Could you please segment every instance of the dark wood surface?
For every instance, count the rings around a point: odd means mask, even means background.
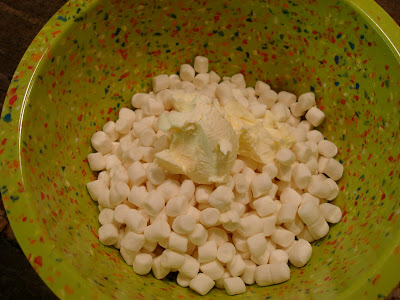
[[[35,36],[53,14],[67,1],[63,0],[0,0],[0,110],[3,105],[5,96],[13,74],[19,62],[25,51]],[[0,241],[0,299],[57,299],[54,294],[50,291],[33,270],[16,242],[11,229],[8,223],[4,212],[4,208],[0,197],[0,230],[1,234]],[[400,0],[376,0],[392,17],[396,22],[400,24]],[[398,285],[388,298],[389,300],[400,299],[400,289]]]

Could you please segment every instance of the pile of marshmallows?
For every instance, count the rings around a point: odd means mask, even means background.
[[[135,94],[131,100],[135,110],[121,108],[117,122],[110,121],[92,136],[91,143],[97,152],[87,155],[91,170],[100,172],[97,180],[86,185],[93,200],[98,201],[100,227],[98,232],[100,243],[118,248],[122,256],[137,274],[144,275],[152,271],[156,279],[161,279],[171,272],[178,272],[177,283],[183,287],[189,287],[201,295],[207,294],[214,286],[225,289],[229,295],[244,293],[246,288],[245,284],[264,286],[281,283],[290,278],[289,262],[296,267],[303,267],[311,257],[312,249],[310,242],[324,237],[329,231],[328,223],[338,223],[342,215],[340,208],[327,202],[336,198],[339,191],[336,181],[343,175],[343,165],[333,158],[337,153],[337,147],[314,128],[322,123],[326,115],[316,107],[314,93],[302,94],[296,102],[296,95],[286,92],[275,93],[265,82],[257,81],[255,88],[247,87],[242,74],[221,78],[214,71],[208,72],[208,58],[197,56],[194,62],[194,68],[186,63],[180,67],[180,75],[159,75],[152,79],[153,92]],[[170,134],[158,130],[157,125],[158,116],[171,110],[170,97],[173,89],[182,89],[186,91],[200,91],[221,105],[227,96],[234,97],[256,117],[262,119],[268,109],[272,112],[276,121],[290,124],[295,143],[291,149],[282,149],[276,155],[274,162],[264,165],[239,155],[225,184],[198,185],[183,175],[169,174],[153,162],[154,154],[168,148],[171,140]]]

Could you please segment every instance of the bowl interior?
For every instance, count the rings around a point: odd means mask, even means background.
[[[20,161],[27,201],[25,214],[35,221],[45,242],[53,246],[51,268],[60,269],[61,277],[71,278],[70,290],[77,295],[139,299],[174,297],[187,298],[198,294],[175,285],[173,275],[162,281],[156,280],[152,275],[138,276],[123,261],[117,250],[101,245],[97,239],[98,209],[86,191],[85,184],[96,177],[87,166],[86,155],[91,152],[90,136],[109,120],[115,120],[121,107],[129,107],[133,93],[150,91],[152,75],[176,73],[182,63],[191,63],[197,54],[209,57],[211,68],[221,75],[229,76],[239,72],[243,73],[249,86],[254,86],[255,80],[266,80],[275,91],[287,90],[299,94],[310,90],[315,92],[319,105],[326,113],[326,120],[321,127],[325,136],[339,147],[338,157],[345,167],[345,174],[339,183],[340,193],[334,203],[342,208],[343,220],[330,228],[329,235],[314,244],[312,259],[303,269],[291,268],[291,280],[279,285],[267,287],[250,286],[243,299],[283,296],[287,299],[315,297],[333,298],[361,290],[368,294],[367,286],[377,279],[369,275],[392,253],[399,240],[399,148],[396,144],[399,127],[400,68],[398,59],[386,41],[364,15],[346,1],[252,1],[242,5],[240,1],[100,1],[81,11],[72,4],[58,13],[72,24],[45,53],[33,79],[32,87],[21,114]],[[214,289],[206,298],[221,298],[227,295],[224,291]],[[63,287],[54,290],[60,297],[69,291]],[[30,239],[29,234],[16,231],[20,239]],[[14,221],[22,216],[14,214],[10,204],[9,213]]]

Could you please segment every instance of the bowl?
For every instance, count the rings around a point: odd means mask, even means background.
[[[291,267],[291,281],[268,287],[249,286],[246,293],[236,297],[243,299],[334,299],[361,299],[385,297],[399,280],[400,252],[399,130],[400,68],[400,29],[384,11],[371,0],[307,1],[250,1],[244,5],[239,1],[70,1],[57,12],[36,37],[20,62],[7,94],[1,118],[0,159],[3,182],[1,190],[10,222],[20,245],[35,270],[59,298],[127,299],[185,299],[199,296],[187,288],[179,287],[171,277],[159,282],[151,274],[138,277],[122,259],[118,250],[103,246],[98,240],[98,208],[88,195],[85,184],[95,179],[87,164],[86,155],[91,152],[90,136],[109,120],[115,120],[121,107],[130,105],[130,99],[134,93],[150,90],[152,75],[176,73],[182,63],[191,63],[196,55],[208,56],[212,69],[223,75],[231,75],[242,71],[250,87],[258,79],[267,81],[276,91],[285,90],[300,93],[314,91],[327,118],[320,130],[339,147],[338,158],[345,166],[345,174],[339,182],[340,194],[334,202],[344,211],[342,221],[332,227],[326,237],[314,243],[312,258],[304,268]],[[214,289],[203,299],[219,299],[227,296],[226,291]]]

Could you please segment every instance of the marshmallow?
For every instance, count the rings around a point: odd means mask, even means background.
[[[324,198],[326,198],[326,200],[330,201],[336,198],[339,193],[339,188],[336,182],[330,178],[327,178],[324,182],[328,187],[329,191],[328,195]]]
[[[144,113],[149,116],[157,116],[161,114],[163,112],[164,108],[162,102],[156,100],[150,97],[149,97],[142,107]]]
[[[142,164],[138,161],[136,161],[127,169],[129,179],[131,184],[137,186],[141,185],[145,181],[146,177],[146,173],[144,168]]]
[[[128,201],[133,204],[142,209],[144,204],[144,203],[148,197],[149,193],[147,191],[146,187],[142,186],[133,186],[128,196]]]
[[[291,104],[296,102],[296,95],[293,94],[285,91],[282,91],[277,94],[277,101],[283,103],[288,107],[290,107]]]
[[[105,161],[104,157],[101,153],[97,152],[98,153],[90,153],[87,158],[88,160],[89,166],[92,171],[100,171],[105,169]]]
[[[343,165],[338,161],[332,158],[329,158],[327,162],[322,171],[324,173],[328,176],[333,180],[337,181],[338,180],[342,177],[343,173]]]
[[[278,173],[276,177],[281,181],[288,182],[292,181],[291,180],[292,174],[291,176],[292,171],[292,167],[290,166],[285,166],[281,164],[279,164],[278,169]]]
[[[182,266],[185,260],[185,254],[169,249],[165,249],[161,256],[161,265],[165,268],[170,268],[168,269],[174,268],[178,268]]]
[[[334,157],[337,154],[338,150],[335,144],[327,140],[321,140],[318,144],[318,152],[325,157],[330,158]]]
[[[181,80],[186,81],[192,82],[194,78],[195,74],[195,70],[194,69],[191,65],[187,64],[182,64],[180,68],[180,72],[179,73]]]
[[[237,193],[241,194],[247,192],[249,188],[249,184],[246,179],[244,175],[240,173],[237,173],[233,175],[233,179],[235,184],[235,189]]]
[[[254,177],[251,182],[251,189],[253,196],[253,197],[257,198],[261,196],[271,190],[272,186],[272,184],[271,179],[269,175],[265,173],[263,173]]]
[[[109,153],[112,149],[112,141],[111,139],[105,132],[101,131],[96,131],[91,138],[91,143],[94,149],[104,155],[105,154]]]
[[[157,215],[153,216],[149,216],[150,220],[150,223],[153,224],[160,221],[167,222],[168,222],[168,217],[165,212],[165,206]]]
[[[108,188],[105,182],[100,180],[96,180],[86,184],[86,186],[91,197],[94,201],[97,201],[101,195],[103,195],[107,190],[108,192]]]
[[[99,206],[103,207],[104,208],[113,208],[116,206],[111,204],[109,196],[109,190],[107,189],[102,192],[102,193],[98,195],[98,199],[97,199]]]
[[[179,76],[175,74],[173,74],[169,76],[169,89],[175,89],[177,85],[181,82],[181,80]]]
[[[215,282],[208,276],[200,272],[197,276],[190,281],[189,287],[193,290],[199,294],[204,296],[205,295],[212,289],[215,284]]]
[[[128,205],[124,204],[119,204],[121,205],[117,205],[114,210],[114,219],[119,223],[124,223],[126,213],[131,209]]]
[[[145,128],[140,132],[139,137],[138,137],[142,145],[146,147],[153,146],[156,140],[156,135],[155,131],[151,128]]]
[[[157,93],[156,98],[156,100],[162,103],[165,111],[167,111],[171,110],[172,106],[171,101],[172,90],[168,89],[164,89]],[[169,77],[168,79],[168,88],[169,86]]]
[[[264,233],[263,232],[254,235],[248,238],[247,242],[248,244],[249,250],[252,256],[259,256],[263,254],[267,248],[267,241],[266,241]]]
[[[342,216],[342,213],[339,207],[335,205],[333,205],[329,203],[324,203],[319,206],[321,214],[325,219],[327,222],[332,223],[338,223],[340,220]]]
[[[183,196],[179,196],[181,195],[174,197],[169,200],[166,205],[166,212],[167,216],[171,217],[175,217],[181,215],[187,208],[188,203],[187,199]]]
[[[258,101],[263,104],[266,105],[267,109],[271,109],[271,107],[275,104],[278,99],[278,95],[275,91],[271,90],[268,90],[259,96]]]
[[[248,105],[248,109],[252,115],[256,118],[262,118],[266,112],[267,106],[258,102],[253,102],[249,104]]]
[[[119,137],[119,133],[117,132],[115,128],[116,126],[115,122],[111,121],[108,121],[103,127],[103,132],[104,132],[108,135],[112,142],[116,141]]]
[[[148,226],[144,229],[144,235],[145,239],[151,242],[157,242],[161,240],[166,239],[168,238],[171,232],[170,225],[166,222],[161,221],[155,223]]]
[[[315,98],[315,94],[312,92],[308,92],[299,96],[298,100],[298,104],[299,104],[301,108],[304,112],[308,110],[315,105],[316,105]]]
[[[242,209],[238,207],[236,210],[232,208],[228,211],[225,212],[221,212],[219,221],[220,221],[224,229],[231,232],[235,231],[240,225],[240,215],[239,210]],[[244,212],[245,206],[241,204],[235,202],[231,204],[237,204],[242,206]]]
[[[189,277],[179,272],[176,279],[178,285],[180,285],[182,287],[188,287],[192,278]]]
[[[311,157],[312,155],[312,150],[304,143],[299,143],[299,142],[295,144],[292,149],[296,156],[299,161],[303,163],[307,162]]]
[[[172,231],[169,237],[168,246],[169,249],[174,250],[180,252],[186,252],[187,250],[188,243],[188,239],[186,236],[173,232]]]
[[[301,204],[302,204],[308,201],[312,201],[315,205],[319,206],[320,202],[320,200],[316,197],[315,197],[309,193],[304,193],[301,195],[302,201],[301,199]]]
[[[291,133],[294,138],[297,144],[298,143],[305,143],[307,141],[307,137],[306,133],[307,131],[303,128],[299,127],[301,128],[292,128]]]
[[[313,238],[316,240],[321,238],[325,236],[329,231],[329,226],[323,216],[320,216],[318,220],[312,225],[309,226],[307,225],[308,230]]]
[[[179,194],[180,195],[184,196],[187,200],[191,200],[194,195],[195,191],[195,186],[193,181],[188,179],[185,179],[182,183],[180,187]]]
[[[176,217],[174,221],[173,222],[172,229],[177,233],[182,234],[186,234],[190,233],[194,231],[196,225],[196,221],[195,220],[192,216],[188,215],[182,215],[177,217]]]
[[[111,178],[111,177],[108,171],[103,171],[101,172],[100,172],[98,176],[98,180],[103,181],[106,185],[108,187],[110,186]]]
[[[246,268],[246,265],[243,259],[240,254],[236,254],[230,262],[228,262],[226,266],[230,274],[234,277],[235,277],[239,276],[243,274]]]
[[[270,251],[271,250],[267,249],[259,255],[257,256],[251,255],[251,260],[258,265],[268,264],[270,255]]]
[[[225,278],[224,281],[224,287],[228,294],[230,295],[234,295],[241,294],[246,292],[246,287],[244,282],[241,277],[233,277],[229,278]]]
[[[291,114],[295,117],[301,117],[303,116],[305,112],[301,106],[298,102],[293,102],[295,103],[290,104],[290,106],[289,106]]]
[[[129,178],[126,169],[122,166],[121,165],[114,167],[110,172],[110,176],[111,180],[110,181],[110,185],[112,186],[117,182],[123,182],[127,184],[129,182]]]
[[[288,254],[289,260],[294,266],[299,267],[303,267],[309,260],[311,256],[312,252],[312,248],[311,244],[307,241],[303,239],[299,239],[295,244],[290,250]]]
[[[276,209],[276,205],[273,201],[271,197],[267,196],[261,198],[259,198],[253,201],[253,205],[257,212],[260,217],[265,217],[265,216],[273,214]]]
[[[98,234],[100,242],[104,245],[108,246],[112,245],[117,242],[119,234],[116,226],[110,223],[111,224],[105,224],[100,227],[98,231]]]
[[[228,188],[232,191],[234,189],[235,185],[235,183],[232,176],[228,176],[228,178],[226,182],[220,183],[215,183],[215,186],[216,188],[220,186],[224,186]]]
[[[312,155],[309,160],[313,158],[316,159],[318,158],[319,154],[318,150],[318,146],[317,143],[313,142],[314,141],[307,140],[305,143],[306,146],[311,149]]]
[[[231,174],[236,174],[241,172],[245,166],[245,164],[242,160],[238,159],[236,159],[234,164],[231,170]]]
[[[275,163],[273,162],[266,164],[262,169],[262,173],[266,173],[271,177],[269,178],[274,178],[276,177],[278,173],[278,169]]]
[[[145,128],[150,128],[150,127],[145,121],[145,119],[141,119],[143,120],[133,123],[133,131],[135,136],[138,137],[139,137],[143,130],[147,129]]]
[[[325,115],[324,112],[319,109],[315,107],[311,107],[306,114],[305,117],[312,125],[316,127],[320,125],[324,120],[325,119]]]
[[[161,135],[154,143],[154,147],[157,153],[161,151],[169,148],[171,141],[170,137],[164,134],[165,135]]]
[[[107,155],[105,158],[106,170],[111,172],[110,173],[110,174],[112,178],[111,170],[116,167],[119,166],[123,165],[122,164],[121,160],[115,155],[113,154],[110,155]]]
[[[300,218],[299,218],[297,214],[294,219],[294,221],[289,222],[285,222],[284,225],[285,228],[290,231],[295,235],[297,236],[304,228],[304,224]]]
[[[156,93],[162,90],[164,90],[168,88],[169,86],[169,79],[168,75],[162,74],[164,75],[159,75],[152,78],[152,83],[153,91]]]
[[[196,188],[195,195],[195,196],[197,203],[208,203],[208,201],[209,197],[213,190],[211,186],[207,185],[200,185]]]
[[[137,234],[131,231],[124,236],[124,237],[121,243],[121,247],[122,247],[130,251],[139,251],[143,246],[145,240],[143,234]]]
[[[299,123],[301,119],[300,117],[296,117],[291,114],[290,114],[289,118],[286,121],[287,124],[293,127],[297,127],[297,126]]]
[[[165,267],[161,264],[162,256],[162,255],[155,257],[152,261],[152,270],[154,277],[158,279],[162,279],[166,277],[169,274],[170,270],[170,269]]]
[[[158,242],[151,242],[145,239],[145,241],[141,250],[141,252],[145,251],[149,252],[150,256],[151,254],[153,258],[157,255],[154,252],[158,244],[156,243]]]
[[[246,209],[246,206],[236,201],[231,204],[231,210],[235,211],[237,212],[239,216],[241,216],[245,213]]]
[[[270,215],[272,216],[264,217],[260,220],[262,220],[263,228],[263,232],[265,236],[271,236],[272,234],[275,230],[276,216],[274,215]]]
[[[246,83],[243,74],[239,73],[237,73],[231,77],[231,83],[235,85],[238,89],[245,89],[246,87]]]
[[[210,75],[206,73],[202,74],[200,74],[196,75],[194,79],[193,78],[193,83],[196,89],[199,90],[204,89],[202,88],[207,87],[208,84],[210,79]]]
[[[195,245],[203,245],[206,243],[208,236],[208,232],[204,227],[204,226],[200,224],[196,224],[195,227],[195,229],[188,236],[190,241]]]
[[[132,98],[131,103],[134,108],[142,108],[143,104],[147,102],[150,97],[148,94],[142,93],[136,93],[138,94],[134,94]],[[137,110],[136,113],[137,115]]]
[[[198,246],[198,260],[201,264],[202,263],[208,262],[214,260],[217,256],[217,245],[215,241],[213,240],[209,241],[208,240],[205,244],[201,245]]]
[[[256,215],[248,215],[250,216],[242,217],[240,220],[240,225],[237,231],[239,234],[245,237],[249,237],[255,235],[255,234],[263,232],[263,224],[261,218]]]
[[[311,177],[311,181],[308,187],[307,188],[308,192],[314,196],[320,198],[324,198],[328,197],[331,191],[330,189],[330,185],[326,183],[326,177],[322,175],[312,175]]]
[[[257,267],[255,273],[255,277],[256,283],[260,286],[264,286],[281,283],[290,279],[290,269],[286,263],[277,263],[275,264],[270,264],[262,265]]]
[[[200,221],[203,225],[207,227],[211,227],[217,225],[220,217],[220,213],[218,209],[214,208],[206,208],[200,212]]]
[[[320,217],[320,212],[319,207],[314,201],[310,200],[311,201],[304,201],[300,206],[298,210],[298,214],[301,220],[308,226],[310,226],[316,223]]]
[[[103,225],[108,224],[112,224],[117,227],[117,226],[121,225],[114,219],[114,210],[108,208],[104,208],[100,213],[98,219],[100,224]]]
[[[232,239],[233,243],[238,251],[244,252],[248,252],[249,250],[247,242],[247,238],[241,235],[236,231],[232,234]]]
[[[324,138],[321,132],[317,130],[313,130],[306,133],[307,137],[308,140],[311,141],[315,142],[317,145],[320,141],[324,140]]]
[[[235,191],[234,194],[234,199],[235,201],[230,205],[232,206],[235,202],[240,204],[245,205],[249,204],[252,198],[252,195],[250,190],[249,189],[246,193],[240,194]]]
[[[292,176],[296,184],[299,189],[303,189],[307,187],[310,184],[311,180],[311,173],[307,166],[305,164],[301,163],[297,165],[296,165],[293,170],[292,172]]]
[[[230,205],[234,198],[234,195],[231,189],[230,189],[226,186],[222,185],[218,187],[210,194],[208,201],[211,205],[221,211],[225,211],[228,210]]]
[[[200,266],[200,269],[202,272],[203,273],[211,278],[211,279],[216,280],[223,277],[224,272],[224,268],[218,261],[214,259],[214,260],[204,263],[203,262]]]
[[[270,110],[273,115],[274,119],[279,122],[284,122],[289,118],[290,114],[289,108],[284,104],[280,102],[273,104]]]
[[[196,223],[199,222],[200,218],[200,212],[196,207],[190,206],[187,211],[186,214],[186,215],[190,215],[191,216],[195,219]]]
[[[279,217],[278,215],[279,221],[280,223],[293,222],[294,222],[296,215],[298,206],[296,203],[290,202],[288,203],[283,203],[280,208],[279,213]]]
[[[221,78],[218,74],[213,71],[211,71],[209,72],[210,78],[210,83],[219,83],[221,79]]]
[[[303,120],[302,122],[301,120],[297,126],[298,128],[302,128],[306,131],[309,131],[313,129],[314,128],[312,124],[306,120]]]
[[[196,277],[197,273],[198,273],[200,268],[200,264],[196,259],[191,256],[187,254],[185,254],[184,258],[185,256],[184,262],[178,269],[179,272],[184,275],[190,278],[192,278]]]
[[[232,243],[226,242],[219,246],[217,250],[217,258],[220,262],[225,263],[227,263],[231,261],[236,253],[236,249],[234,245]]]
[[[196,56],[194,60],[194,70],[198,73],[202,74],[203,73],[207,73],[208,71],[208,58],[203,56]]]
[[[277,244],[284,248],[288,247],[295,239],[295,237],[293,233],[281,227],[276,227],[276,228],[272,235],[271,236],[271,240]]]
[[[123,247],[120,248],[120,253],[124,260],[128,265],[133,265],[134,260],[138,253],[140,252],[135,251],[131,251]]]
[[[168,180],[163,181],[157,188],[156,190],[162,193],[164,197],[166,200],[167,201],[173,197],[177,196],[179,192],[180,185],[179,181],[171,179],[166,179]],[[146,168],[146,172],[147,174],[147,169],[149,168]]]
[[[283,263],[287,264],[289,258],[288,253],[281,249],[275,249],[277,250],[273,250],[270,255],[269,262],[270,264],[279,263]]]
[[[249,184],[250,184],[253,179],[256,175],[256,174],[253,169],[250,168],[246,166],[242,169],[241,173],[245,176],[245,177]]]
[[[305,164],[309,170],[311,174],[312,175],[316,175],[318,172],[318,163],[315,157],[311,157]]]
[[[231,277],[230,273],[226,270],[226,267],[224,270],[224,273],[222,277],[216,280],[215,281],[215,287],[219,289],[224,289],[224,280],[225,278],[229,278]]]
[[[257,266],[253,261],[249,260],[244,260],[246,267],[245,265],[245,270],[241,276],[240,276],[245,284],[251,285],[255,283],[255,271]]]
[[[162,193],[156,190],[154,190],[149,193],[148,197],[144,203],[143,208],[144,206],[145,211],[151,216],[156,216],[165,206],[165,201],[164,197]]]
[[[125,160],[126,163],[129,163],[129,167],[133,162],[140,161],[143,157],[143,148],[139,147],[131,147],[128,151],[123,154],[122,159]]]
[[[276,158],[281,165],[288,166],[294,163],[296,157],[295,156],[293,152],[288,149],[283,149],[279,151],[278,151],[276,155]]]
[[[218,247],[223,244],[229,240],[228,235],[225,230],[222,229],[217,227],[213,227],[208,229],[208,241],[215,241],[217,246]]]
[[[143,275],[148,274],[151,270],[153,257],[149,254],[144,253],[140,253],[136,255],[136,256],[133,263],[133,269],[135,273],[139,275]]]
[[[129,186],[126,183],[122,182],[117,182],[113,185],[111,185],[109,196],[110,201],[111,205],[115,206],[121,203],[126,200],[130,192]]]
[[[239,256],[241,256],[243,260],[249,260],[251,257],[251,253],[249,251],[245,252],[238,252],[240,251],[236,252],[241,255]]]
[[[159,185],[163,183],[165,180],[166,176],[164,170],[155,164],[154,163],[150,163],[146,168],[145,172],[146,174],[147,179],[153,184],[155,185]]]
[[[312,242],[315,240],[311,235],[307,227],[305,226],[303,230],[298,234],[295,236],[299,239],[303,239],[311,243]]]
[[[301,197],[300,194],[293,189],[289,187],[288,187],[284,189],[280,195],[280,201],[283,203],[293,203],[299,205],[300,205],[301,201]]]
[[[132,121],[128,119],[119,118],[115,123],[115,130],[121,134],[119,135],[124,135],[129,134],[130,130],[132,129],[133,121]],[[122,138],[121,139],[122,141]]]
[[[257,81],[255,85],[255,93],[258,97],[259,96],[263,94],[271,89],[269,85],[264,82],[260,81]]]

